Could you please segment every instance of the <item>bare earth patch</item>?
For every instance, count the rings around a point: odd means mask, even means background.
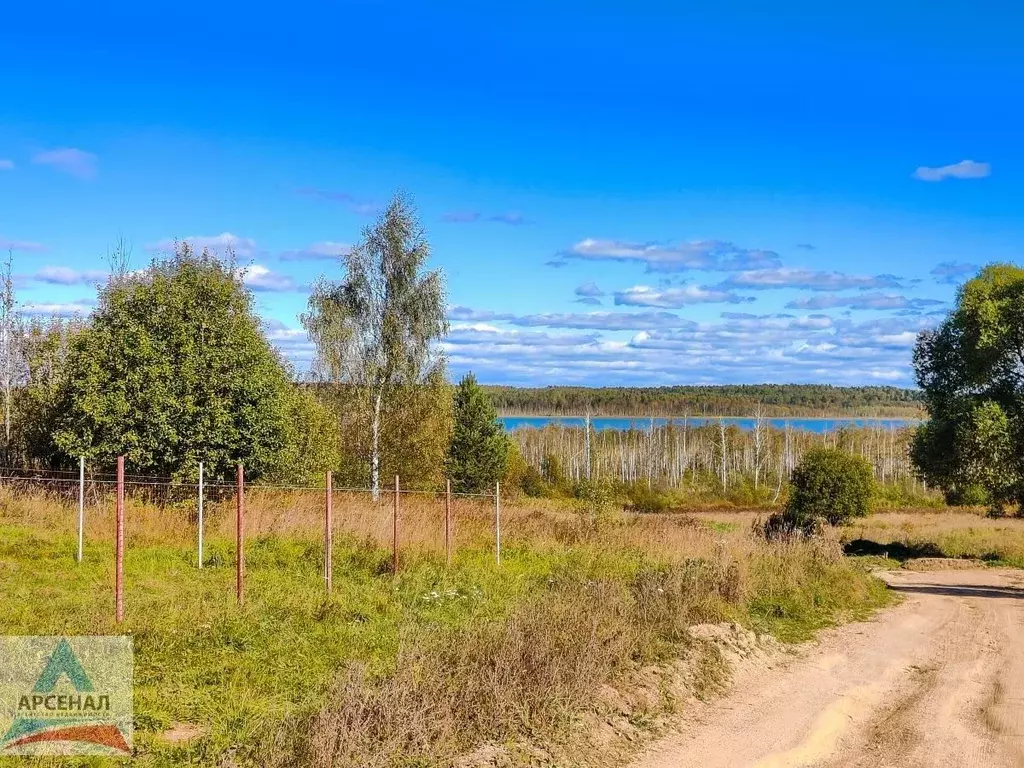
[[[985,562],[977,559],[939,558],[917,558],[908,561],[904,566],[905,569],[916,571],[931,571],[964,570],[978,569],[987,567]]]
[[[162,734],[164,740],[169,743],[176,744],[188,742],[205,735],[208,731],[203,726],[192,723],[172,723],[171,727]]]
[[[1024,765],[1024,699],[1013,693],[1024,688],[1024,646],[1020,641],[1024,620],[1024,575],[1020,571],[972,570],[885,573],[884,577],[906,600],[873,620],[824,631],[817,642],[800,647],[795,655],[738,665],[731,695],[688,709],[678,732],[662,740],[632,764],[632,768],[738,767],[777,768],[801,766],[880,768],[891,766],[978,766],[1008,768]]]

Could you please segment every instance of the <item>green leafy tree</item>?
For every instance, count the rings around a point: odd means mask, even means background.
[[[923,479],[945,490],[949,501],[988,499],[995,510],[1001,512],[1008,503],[1024,509],[1024,269],[1008,264],[990,264],[959,290],[955,308],[938,328],[920,333],[914,352],[914,368],[930,419],[916,434],[911,455]]]
[[[14,441],[17,460],[56,467],[70,464],[69,457],[56,446],[54,438],[60,416],[60,398],[67,373],[66,363],[74,336],[83,330],[84,323],[81,318],[55,318],[32,318],[23,324],[19,346],[23,371],[19,387],[15,393]]]
[[[311,390],[300,386],[294,386],[287,400],[287,421],[285,446],[271,479],[308,485],[316,485],[323,482],[325,471],[338,469],[342,462],[341,455],[342,438],[340,423],[336,413]]]
[[[497,418],[497,413],[491,400],[478,384],[471,372],[464,376],[455,390],[454,401],[454,427],[446,464],[447,472],[455,490],[459,492],[483,492],[492,489],[505,475],[509,454],[509,440]]]
[[[843,524],[852,518],[865,516],[868,512],[870,499],[874,483],[871,465],[863,458],[837,449],[826,449],[818,448],[807,452],[794,470],[791,480],[790,494],[784,516],[785,520],[797,529],[808,530],[820,521],[835,525]]]
[[[264,337],[251,297],[232,258],[223,260],[205,251],[199,254],[182,242],[171,257],[154,261],[148,269],[135,273],[117,271],[100,291],[98,305],[87,326],[70,337],[70,345],[56,395],[54,445],[67,458],[85,455],[108,466],[122,453],[135,470],[184,478],[196,475],[198,461],[204,461],[210,478],[228,478],[239,461],[253,477],[275,472],[287,445],[291,384],[286,368]]]
[[[390,457],[396,470],[400,469],[389,446],[413,444],[424,438],[421,430],[433,428],[432,419],[420,418],[417,424],[408,419],[405,404],[412,403],[422,412],[422,392],[430,392],[430,402],[443,409],[439,395],[444,385],[444,359],[435,346],[447,331],[446,302],[441,271],[424,271],[430,250],[410,200],[401,193],[394,198],[375,224],[364,230],[362,239],[344,259],[345,274],[341,281],[319,280],[314,287],[302,322],[316,348],[313,373],[322,381],[336,386],[346,401],[356,406],[359,431],[368,437],[366,447],[369,481],[376,499],[379,493],[382,463]]]

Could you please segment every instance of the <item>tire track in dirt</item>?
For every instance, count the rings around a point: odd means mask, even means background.
[[[1019,572],[981,570],[887,573],[890,586],[907,597],[901,605],[881,613],[875,620],[834,629],[774,668],[739,669],[731,694],[720,701],[698,707],[685,721],[679,733],[664,740],[633,764],[633,768],[733,767],[786,768],[793,766],[876,768],[951,766],[1024,767],[1024,594]]]

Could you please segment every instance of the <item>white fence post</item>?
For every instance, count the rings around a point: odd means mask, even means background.
[[[78,522],[78,543],[77,560],[80,564],[83,560],[84,538],[84,511],[85,481],[85,456],[80,456],[79,475]]]
[[[201,570],[203,566],[203,540],[204,518],[204,469],[203,462],[199,462],[198,499],[198,566]]]

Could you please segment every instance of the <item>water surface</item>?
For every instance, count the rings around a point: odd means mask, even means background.
[[[818,433],[831,432],[844,427],[895,429],[917,425],[921,420],[901,418],[860,418],[856,417],[810,418],[803,417],[777,418],[762,418],[763,423],[776,429],[784,429],[788,423],[790,428]],[[590,420],[594,430],[607,430],[648,429],[667,425],[670,421],[678,427],[684,423],[683,418],[647,418],[595,417]],[[586,420],[580,417],[500,417],[507,431],[522,427],[541,427],[551,424],[582,428]],[[747,417],[692,417],[684,420],[690,426],[716,424],[722,420],[728,425],[734,425],[744,430],[753,430],[756,419]]]

